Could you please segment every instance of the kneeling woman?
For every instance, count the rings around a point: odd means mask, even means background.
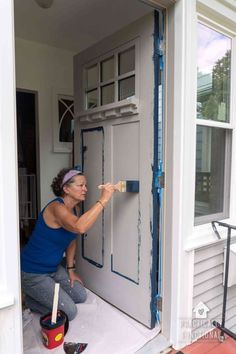
[[[107,182],[102,190],[100,198],[89,210],[79,217],[79,204],[85,200],[87,191],[86,178],[82,173],[76,170],[62,169],[53,180],[51,187],[57,198],[49,202],[39,215],[35,228],[21,254],[22,285],[22,289],[25,295],[25,304],[33,311],[43,314],[50,312],[52,309],[55,282],[60,283],[60,287],[58,309],[63,310],[67,315],[70,320],[74,319],[77,312],[76,303],[80,303],[86,301],[86,291],[79,276],[75,273],[74,264],[74,259],[76,248],[76,238],[78,233],[82,234],[91,228],[112,196],[115,190],[115,186]],[[66,257],[67,269],[60,265],[65,251]]]

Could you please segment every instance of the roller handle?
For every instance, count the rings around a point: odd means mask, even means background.
[[[51,323],[52,324],[56,323],[57,319],[58,300],[59,298],[59,289],[60,285],[59,283],[55,283],[54,291],[53,306],[52,312]]]
[[[119,183],[114,184],[115,189],[120,192],[121,192],[122,188],[122,181],[117,182]],[[100,190],[104,189],[104,185],[100,185],[99,184],[98,189],[102,189]]]

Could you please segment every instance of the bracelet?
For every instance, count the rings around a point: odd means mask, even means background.
[[[71,269],[75,270],[75,267],[73,266],[71,267],[67,267],[67,270],[71,270]]]
[[[99,200],[97,200],[96,203],[98,203],[103,207],[101,208],[105,209],[105,207],[103,203]]]

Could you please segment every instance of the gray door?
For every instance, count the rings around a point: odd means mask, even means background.
[[[157,112],[161,103],[158,97],[161,87],[155,80],[155,75],[159,77],[153,59],[154,44],[153,33],[156,23],[153,14],[135,23],[132,28],[115,35],[77,55],[74,62],[75,84],[75,162],[81,164],[88,181],[88,196],[84,206],[85,211],[99,198],[100,192],[96,186],[108,181],[115,183],[120,180],[139,181],[139,190],[133,193],[116,193],[114,197],[92,229],[80,238],[78,250],[77,268],[87,287],[107,301],[150,328],[154,327],[156,311],[155,300],[157,292],[158,244],[158,216],[159,206],[157,202],[153,174],[153,166],[157,166],[158,159],[155,150],[160,134],[156,132],[154,121],[162,122]],[[119,77],[119,68],[112,74],[112,69],[118,62],[121,66],[120,58],[127,64],[128,53],[132,52],[135,47],[135,65],[130,73],[126,73]],[[101,72],[107,68],[109,63],[109,83],[104,85]],[[124,97],[128,90],[132,91],[132,97]],[[91,79],[91,85],[86,83]],[[136,87],[130,87],[134,82]]]

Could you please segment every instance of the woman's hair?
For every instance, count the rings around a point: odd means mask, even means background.
[[[66,185],[68,185],[73,182],[73,178],[76,174],[68,180],[67,181],[63,183],[63,180],[65,176],[69,172],[73,170],[74,171],[73,169],[66,168],[62,168],[64,169],[60,170],[56,177],[54,177],[51,186],[52,190],[55,195],[59,197],[63,196],[65,194],[63,188]],[[83,175],[83,173],[79,171],[77,175]]]

